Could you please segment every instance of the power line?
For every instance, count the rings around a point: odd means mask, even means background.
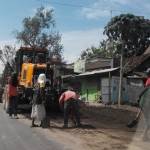
[[[35,1],[41,2],[41,6],[43,2],[44,3],[48,3],[50,4],[50,3],[65,7],[70,7],[79,8],[83,8],[84,7],[88,9],[92,9],[93,8],[88,6],[82,5],[80,5],[68,3],[64,3],[56,1],[50,0],[37,0]],[[104,9],[101,11],[109,11],[110,13],[111,19],[113,16],[113,12],[128,13],[134,13],[132,14],[137,13],[139,12],[130,12],[122,10],[110,9]],[[93,9],[97,10],[100,8],[95,8]]]
[[[41,6],[43,1],[44,4],[44,2],[47,3],[51,3],[52,2],[54,4],[67,7],[71,7],[82,8],[84,7],[88,9],[92,9],[92,7],[87,7],[84,5],[79,5],[67,3],[56,2],[52,1],[44,0],[36,0],[40,2],[41,2]],[[113,12],[122,12],[122,13],[126,11],[116,10],[112,9],[114,10],[103,9],[103,11],[107,11],[105,10],[110,11],[111,17],[112,19]],[[97,9],[99,8],[95,8],[93,9]]]
[[[57,2],[45,0],[36,0],[42,3],[42,2],[45,3],[43,2],[48,3],[52,2],[52,3],[57,5],[64,6],[69,7],[67,6],[71,7],[75,7],[79,8],[86,7],[83,5],[79,5],[68,3]]]

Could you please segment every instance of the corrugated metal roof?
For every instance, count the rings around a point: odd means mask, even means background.
[[[76,74],[77,77],[80,76],[92,75],[96,74],[100,74],[114,71],[118,70],[120,68],[116,67],[118,68],[112,68],[108,69],[98,70],[87,72],[77,75]]]
[[[73,78],[76,76],[74,75],[64,75],[63,74],[62,79]]]

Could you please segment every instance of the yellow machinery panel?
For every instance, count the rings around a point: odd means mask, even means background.
[[[19,81],[20,85],[21,85],[27,88],[33,87],[32,86],[33,73],[34,67],[35,65],[31,63],[23,63],[22,66],[21,72],[20,83]]]
[[[26,88],[32,88],[33,87],[33,83],[34,69],[37,68],[35,69],[40,69],[44,68],[45,69],[47,65],[45,64],[36,64],[28,63],[24,63],[23,62],[21,71],[20,82],[19,80],[20,85]]]

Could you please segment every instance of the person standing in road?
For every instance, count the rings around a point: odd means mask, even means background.
[[[69,115],[72,111],[75,116],[76,121],[76,125],[77,127],[81,127],[80,119],[79,108],[77,100],[79,97],[73,89],[72,87],[68,87],[68,90],[66,92],[62,93],[59,99],[59,103],[61,107],[64,106],[64,126],[62,127],[67,128],[68,128],[68,121]]]
[[[46,117],[46,113],[44,104],[45,102],[45,90],[46,78],[45,74],[40,74],[38,78],[37,83],[36,83],[33,95],[32,108],[31,116],[32,120],[32,122],[31,127],[35,127],[36,126],[35,124],[35,120],[39,121],[41,122],[40,126],[43,127],[44,125],[44,121]]]
[[[7,77],[7,79],[4,89],[3,96],[2,97],[3,107],[7,114],[8,112],[9,114],[9,101],[8,90],[8,86],[10,82],[10,77]]]
[[[14,118],[17,119],[18,119],[17,114],[17,83],[18,85],[17,74],[15,73],[14,72],[11,76],[8,86],[8,91],[9,105],[9,112],[8,112],[10,117],[12,118],[12,115],[14,115]]]

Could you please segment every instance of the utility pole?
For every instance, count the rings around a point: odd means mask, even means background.
[[[109,71],[109,104],[111,104],[111,73]]]
[[[121,44],[120,42],[121,46],[121,50],[120,63],[120,75],[119,84],[119,88],[118,101],[118,107],[120,107],[122,99],[122,89],[123,75],[123,42],[121,41],[120,40]]]
[[[118,107],[120,107],[122,99],[122,90],[123,76],[123,44],[124,44],[122,40],[123,39],[119,39],[119,43],[118,43],[120,46],[121,51],[120,60],[120,73],[119,82],[119,86],[118,101]],[[110,10],[111,19],[112,19],[113,13],[113,11],[119,12],[123,12],[124,11],[116,10]],[[113,50],[114,48],[114,42],[113,44]]]

